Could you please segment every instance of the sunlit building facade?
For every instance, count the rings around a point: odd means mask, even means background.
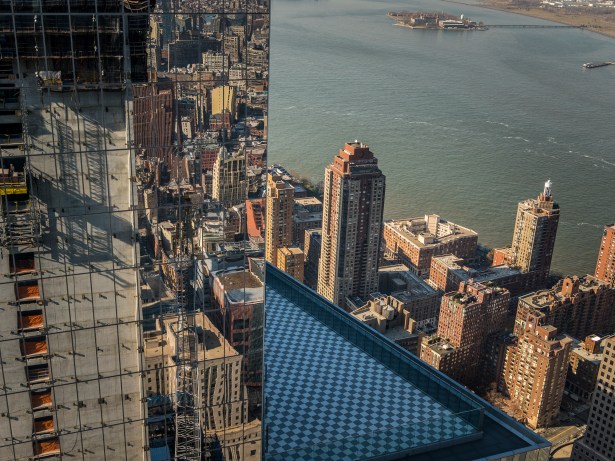
[[[294,189],[292,185],[286,182],[280,177],[276,175],[268,174],[267,185],[266,218],[265,244],[266,260],[277,266],[278,250],[283,247],[292,245],[292,229],[293,207]]]
[[[538,288],[544,286],[548,281],[560,214],[559,205],[555,202],[552,193],[552,184],[549,179],[544,186],[543,192],[535,199],[529,199],[522,201],[518,204],[512,243],[509,248],[495,248],[493,258],[493,265],[508,264],[519,269],[524,273],[531,274],[533,279],[533,287]]]
[[[615,285],[615,223],[606,225],[605,224],[598,255],[594,277],[612,285]]]
[[[320,254],[317,292],[341,307],[347,308],[347,298],[357,296],[365,300],[368,295],[378,290],[378,273],[385,193],[385,177],[379,168],[377,159],[366,144],[357,141],[346,143],[325,170],[321,254]]]

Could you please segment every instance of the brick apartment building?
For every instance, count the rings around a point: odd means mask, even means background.
[[[385,222],[383,236],[385,247],[385,255],[390,258],[398,260],[409,267],[418,275],[422,277],[428,277],[433,255],[452,254],[462,259],[473,258],[477,249],[478,239],[478,234],[472,230],[447,221],[436,215],[425,215],[423,218],[419,217],[406,220],[393,220]]]
[[[471,281],[461,283],[458,291],[445,294],[442,299],[437,334],[423,339],[420,358],[451,377],[469,386],[473,385],[477,381],[482,353],[486,343],[486,338],[504,328],[511,294],[505,289],[487,286],[476,282]]]

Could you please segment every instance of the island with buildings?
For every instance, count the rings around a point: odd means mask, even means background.
[[[395,25],[398,26],[408,27],[414,29],[441,30],[487,30],[482,22],[477,22],[464,17],[464,15],[456,16],[440,12],[422,12],[400,11],[399,12],[389,11],[386,15],[395,20]]]

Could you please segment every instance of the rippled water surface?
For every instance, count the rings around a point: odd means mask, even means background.
[[[507,13],[439,1],[396,2],[352,0],[273,0],[272,19],[270,117],[270,160],[315,179],[321,179],[325,167],[345,141],[359,139],[370,145],[387,177],[386,217],[410,217],[432,212],[478,231],[481,242],[492,247],[510,244],[518,200],[537,195],[546,179],[550,178],[561,213],[553,270],[566,273],[593,273],[603,223],[615,221],[615,66],[584,71],[582,62],[615,60],[615,40],[577,29],[497,29],[457,32],[422,31],[393,26],[385,14],[389,9],[435,10],[464,15],[489,24],[550,24],[543,21]]]

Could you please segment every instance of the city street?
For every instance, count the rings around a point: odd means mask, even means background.
[[[541,431],[540,434],[552,443],[553,449],[556,449],[567,442],[571,442],[581,437],[585,431],[586,427],[583,420],[574,416],[562,419],[559,426],[551,427]],[[559,449],[552,459],[559,461],[569,460],[572,450],[572,445]]]

